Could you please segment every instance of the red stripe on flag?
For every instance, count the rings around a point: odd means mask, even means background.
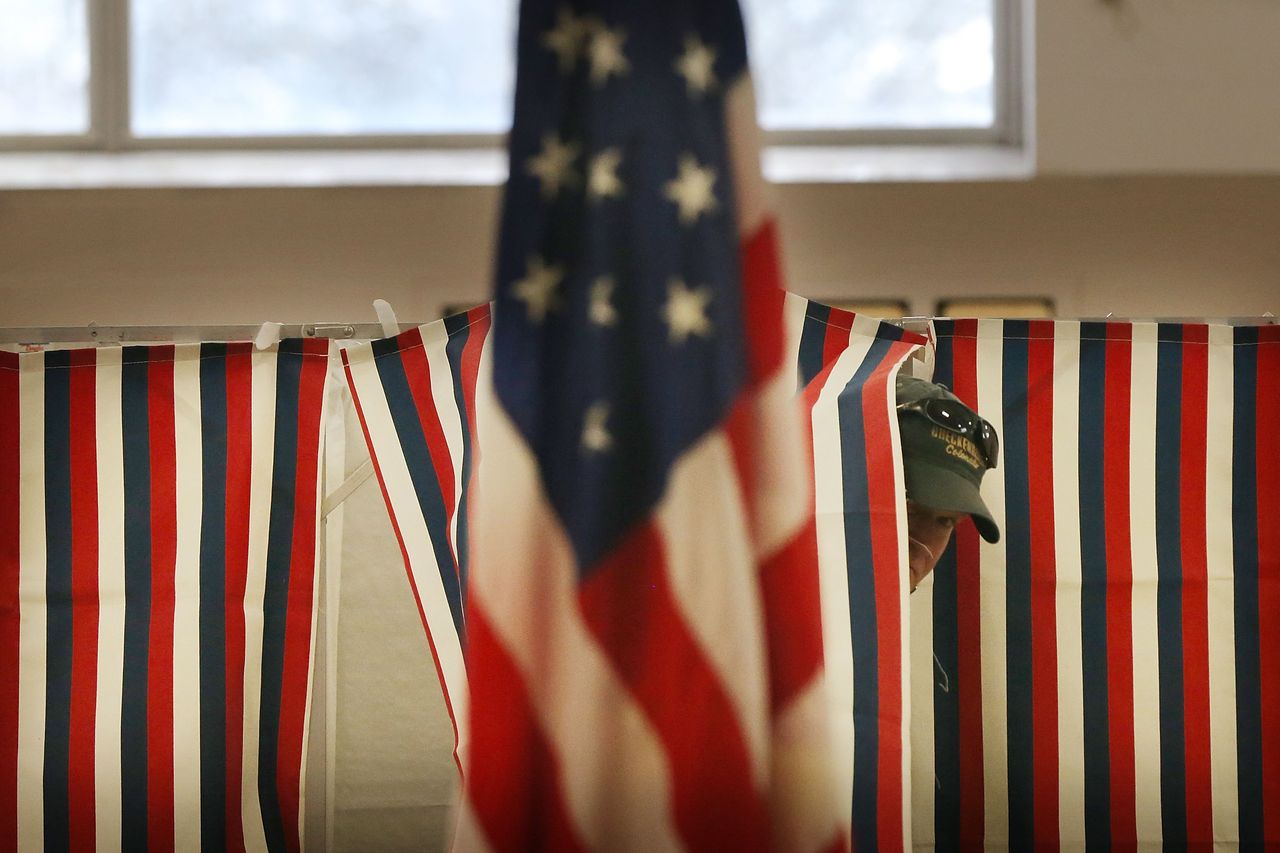
[[[1137,843],[1133,675],[1134,671],[1132,629],[1132,569],[1130,515],[1130,442],[1131,428],[1132,326],[1117,323],[1107,325],[1106,374],[1104,396],[1104,500],[1107,571],[1107,636],[1110,781],[1112,844],[1132,846]]]
[[[741,243],[743,318],[744,328],[752,331],[747,340],[747,352],[749,367],[747,387],[748,391],[760,384],[782,367],[785,347],[785,333],[782,319],[785,296],[777,251],[778,239],[776,226],[772,218],[767,218],[751,235],[744,237]]]
[[[148,392],[150,453],[152,562],[147,688],[148,848],[157,851],[172,850],[174,846],[173,711],[173,658],[176,552],[176,461],[174,409],[174,346],[158,346],[151,349],[148,373]]]
[[[728,441],[740,490],[743,495],[756,495],[757,469],[757,460],[755,454],[760,445],[761,436],[758,432],[760,425],[750,404],[751,399],[750,394],[739,398],[733,407],[728,412],[722,425],[723,432]],[[756,522],[753,513],[752,523]]]
[[[327,339],[307,339],[303,345],[298,404],[296,481],[282,676],[276,785],[287,850],[296,852],[301,846],[299,815],[302,755],[307,705],[314,607],[320,426],[322,418],[329,343]]]
[[[664,747],[670,766],[674,817],[678,832],[690,850],[748,850],[769,848],[770,836],[767,807],[752,783],[754,774],[736,714],[718,676],[685,623],[667,577],[665,544],[652,522],[643,524],[608,554],[580,586],[579,602],[584,618],[619,675],[647,715]],[[701,606],[716,606],[708,600]],[[484,707],[477,696],[476,707]]]
[[[244,843],[241,808],[242,792],[244,705],[245,633],[244,603],[247,579],[251,501],[252,429],[252,344],[228,344],[226,367],[227,466],[225,530],[225,601],[226,781],[226,843],[229,851],[244,851]]]
[[[1184,326],[1182,357],[1180,480],[1180,519],[1183,590],[1182,615],[1186,819],[1186,837],[1191,843],[1210,843],[1214,840],[1210,708],[1209,704],[1210,674],[1208,636],[1206,493],[1208,328],[1205,324]]]
[[[891,406],[891,375],[913,344],[900,341],[890,346],[889,352],[866,381],[862,395],[869,515],[876,523],[871,524],[871,542],[875,599],[879,712],[877,787],[877,845],[884,850],[898,850],[904,848],[903,772],[903,658],[902,589],[906,581],[899,551],[894,460],[890,419],[886,415]]]
[[[788,698],[822,670],[824,657],[821,611],[821,578],[818,568],[816,518],[810,513],[807,523],[777,555],[765,561],[761,569],[761,586],[766,611],[772,712],[776,714]],[[805,446],[806,472],[814,471],[812,411],[840,352],[829,353],[825,348],[832,338],[829,327],[824,346],[824,366],[803,390],[800,434]],[[812,567],[810,572],[799,573],[792,567],[796,565]],[[780,643],[784,639],[796,645],[788,647]],[[843,338],[847,347],[847,329]]]
[[[18,701],[20,634],[20,435],[21,413],[19,393],[19,359],[16,353],[0,352],[0,849],[17,848]]]
[[[86,348],[70,352],[70,458],[72,581],[72,658],[69,744],[68,839],[71,850],[92,849],[95,845],[95,751],[98,639],[98,492],[96,438],[96,349]]]
[[[953,683],[958,691],[957,704],[959,731],[958,757],[959,769],[959,832],[961,846],[967,849],[981,849],[985,833],[985,780],[983,740],[983,700],[982,687],[980,549],[977,530],[971,522],[960,525],[956,531],[956,552],[957,672]],[[955,325],[952,342],[954,363],[952,380],[955,394],[976,410],[977,406],[977,321],[960,319]]]
[[[771,713],[776,714],[823,670],[823,637],[821,623],[821,606],[815,521],[811,515],[808,522],[789,543],[762,564],[760,574],[768,642]]]
[[[426,634],[434,665],[454,734],[454,759],[461,777],[463,770],[458,752],[459,739],[459,726],[441,664],[433,633],[433,629],[426,615],[419,591],[412,573],[411,562],[400,527],[397,514],[389,510],[388,515],[407,572],[410,588]],[[385,502],[389,509],[393,506],[379,460],[379,453],[373,452],[374,444],[368,426],[362,403],[352,376],[346,351],[342,353],[347,383],[366,443],[371,450],[369,455]]]
[[[1264,836],[1267,843],[1280,844],[1280,522],[1280,453],[1275,448],[1280,429],[1280,327],[1271,326],[1259,329],[1257,368],[1256,475],[1257,499],[1260,693],[1261,707],[1261,765],[1263,772],[1262,808],[1264,816]]]
[[[587,849],[573,826],[563,785],[559,759],[541,731],[521,673],[490,626],[482,605],[472,598],[468,607],[468,660],[474,671],[487,674],[471,684],[473,709],[494,709],[489,712],[471,714],[470,742],[475,755],[482,756],[469,771],[465,781],[468,800],[491,846],[496,852],[541,849],[569,852]]]
[[[1032,662],[1034,817],[1034,835],[1037,846],[1057,847],[1059,840],[1059,771],[1055,536],[1053,486],[1053,429],[1054,323],[1050,321],[1030,321],[1028,329],[1027,470],[1030,503]]]

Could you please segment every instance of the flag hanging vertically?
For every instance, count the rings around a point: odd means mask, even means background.
[[[479,454],[474,485],[466,616],[470,740],[457,842],[467,848],[819,849],[841,841],[828,734],[812,503],[791,366],[786,363],[775,227],[764,206],[744,33],[736,1],[522,3],[519,23],[516,106],[498,260],[489,386],[475,403]]]
[[[0,353],[0,775],[0,849],[299,849],[301,834],[303,765],[313,641],[321,420],[328,365],[328,342],[292,340],[269,352],[254,352],[250,344],[203,344]]]
[[[999,428],[1003,450],[1000,476],[984,480],[984,496],[1007,535],[991,546],[964,525],[920,596],[916,636],[923,654],[935,654],[935,672],[915,680],[916,838],[958,841],[963,847],[1193,846],[1259,849],[1280,843],[1280,539],[1274,519],[1280,503],[1280,455],[1274,447],[1280,424],[1280,339],[1275,326],[961,320],[937,322],[936,380],[945,383]]]
[[[797,374],[813,433],[825,660],[835,732],[839,799],[861,849],[899,849],[910,842],[902,829],[907,816],[905,727],[906,699],[904,615],[905,578],[896,542],[901,485],[884,476],[883,467],[896,454],[890,401],[896,367],[922,339],[891,325],[789,294],[785,299],[786,363]],[[349,384],[404,557],[410,585],[429,641],[455,732],[459,765],[465,769],[468,674],[463,658],[465,621],[461,605],[466,596],[469,474],[481,449],[474,436],[475,398],[493,393],[477,387],[493,378],[477,369],[492,345],[490,307],[486,305],[403,333],[395,338],[342,350]]]

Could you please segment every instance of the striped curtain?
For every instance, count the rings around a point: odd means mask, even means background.
[[[891,387],[899,366],[924,339],[892,326],[788,294],[786,312],[789,346],[814,429],[818,527],[827,667],[837,718],[849,721],[842,729],[846,790],[859,849],[900,849],[909,843],[906,694],[905,544],[899,521],[904,498],[894,458],[897,436]],[[455,731],[459,767],[465,767],[468,688],[465,662],[467,550],[467,489],[474,453],[476,385],[491,323],[488,305],[383,340],[342,350],[347,378],[405,561],[411,587],[428,637]]]
[[[365,346],[352,346],[341,351],[348,384],[405,564],[410,585],[428,640],[455,735],[455,760],[461,769],[464,762],[469,691],[463,653],[466,635],[464,606],[467,570],[467,496],[475,454],[475,400],[480,361],[491,324],[490,305],[485,305]]]
[[[855,850],[900,850],[911,845],[908,736],[908,641],[905,518],[905,493],[899,464],[894,382],[900,366],[924,340],[893,326],[792,296],[787,309],[804,317],[797,356],[801,383],[813,431],[816,512],[827,673],[839,735],[835,747],[844,760],[841,777],[850,807]]]
[[[245,344],[204,344],[0,353],[0,751],[0,849],[299,849],[303,763],[315,611],[320,437],[329,343],[294,340],[262,353]]]
[[[912,675],[913,819],[917,844],[964,848],[1097,845],[1280,844],[1280,504],[1280,336],[1274,327],[971,320],[936,323],[936,376],[997,426],[1004,444],[1000,468],[986,476],[983,492],[1005,535],[994,545],[982,542],[970,525],[962,526],[939,567],[911,602],[914,661],[934,659],[932,670],[917,666]]]

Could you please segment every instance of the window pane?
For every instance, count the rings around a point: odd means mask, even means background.
[[[134,56],[133,87],[134,132],[143,135],[224,135],[502,132],[508,124],[513,71],[514,5],[510,0],[134,0],[133,31]]]
[[[994,122],[993,0],[744,0],[762,125],[771,130],[846,128],[990,127]]]
[[[133,131],[143,136],[416,133],[499,133],[508,127],[513,73],[514,0],[133,0]],[[770,129],[832,129],[944,127],[989,127],[994,121],[993,0],[744,0],[763,125]]]
[[[86,32],[86,7],[83,0],[0,0],[0,134],[71,134],[88,132],[88,44]]]

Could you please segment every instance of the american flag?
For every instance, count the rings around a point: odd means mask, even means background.
[[[321,423],[329,363],[328,342],[291,340],[259,353],[249,344],[199,344],[0,353],[0,793],[0,849],[93,850],[300,849],[303,769],[315,612]]]
[[[834,732],[838,800],[859,849],[901,849],[910,845],[908,778],[905,584],[898,526],[902,484],[883,468],[894,456],[892,389],[897,367],[924,339],[887,324],[788,293],[785,303],[786,363],[795,368],[813,436],[825,668]],[[459,766],[468,750],[467,717],[471,691],[463,652],[468,561],[470,472],[482,450],[475,441],[476,399],[493,395],[481,386],[493,376],[478,369],[492,347],[490,306],[480,305],[463,314],[407,331],[395,338],[342,350],[349,384],[396,533],[454,726]]]
[[[492,364],[492,396],[476,400],[479,443],[466,617],[468,668],[471,676],[470,743],[457,843],[462,848],[817,849],[841,843],[829,750],[812,503],[791,369],[783,361],[782,301],[773,221],[764,208],[742,19],[735,2],[571,3],[525,2],[519,18],[516,103],[496,277]]]
[[[1280,844],[1280,540],[1274,520],[1280,507],[1280,456],[1274,447],[1280,420],[1280,340],[1276,327],[1112,322],[958,320],[937,322],[936,379],[947,383],[1001,430],[1002,465],[984,479],[984,494],[1006,536],[992,546],[963,525],[930,583],[913,598],[913,638],[921,660],[935,654],[934,672],[914,668],[915,838],[970,847],[1192,846],[1255,849]]]

